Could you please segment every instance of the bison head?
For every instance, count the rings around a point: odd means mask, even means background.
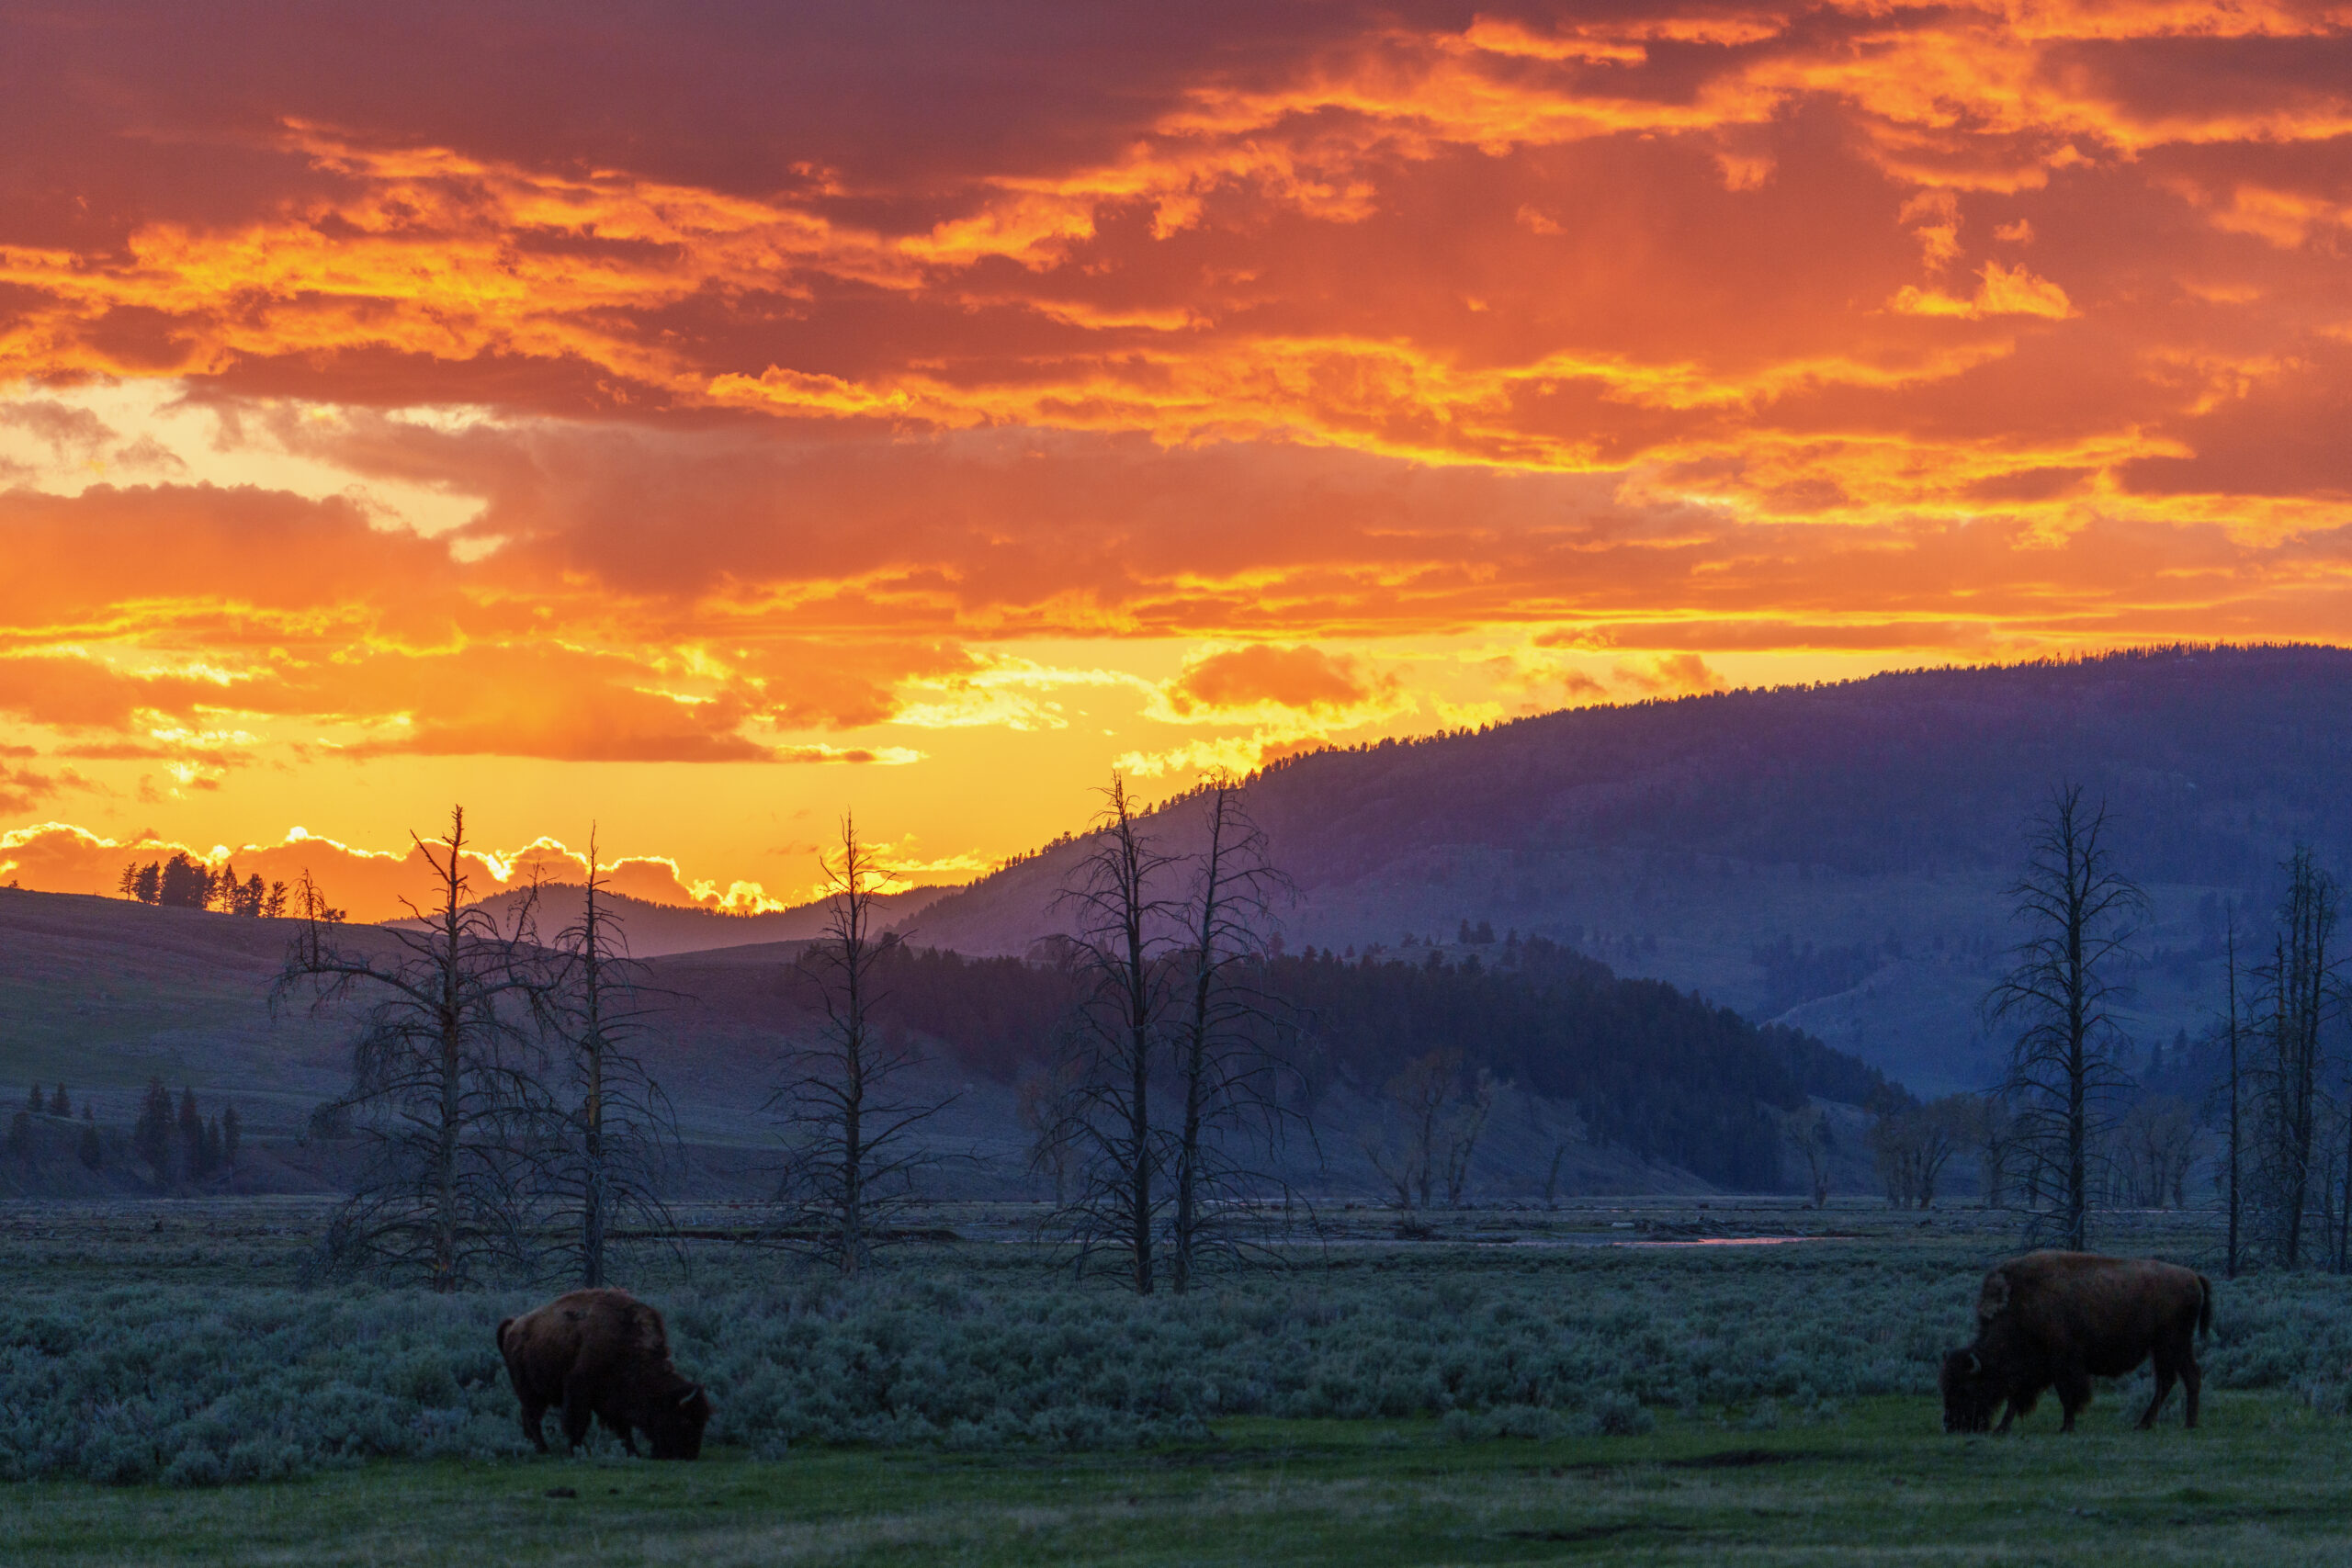
[[[654,1460],[692,1460],[699,1457],[703,1432],[712,1412],[710,1403],[701,1385],[684,1385],[655,1401],[640,1423],[647,1435]]]
[[[1948,1432],[1983,1432],[1989,1429],[1994,1414],[2007,1397],[2007,1391],[1976,1348],[1951,1350],[1942,1360],[1939,1384],[1942,1395],[1944,1428]]]

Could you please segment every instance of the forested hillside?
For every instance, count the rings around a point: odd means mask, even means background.
[[[1331,1149],[1352,1151],[1364,1105],[1383,1107],[1400,1075],[1425,1061],[1443,1075],[1438,1089],[1450,1099],[1472,1095],[1481,1072],[1545,1100],[1573,1106],[1589,1143],[1684,1169],[1722,1187],[1767,1190],[1781,1184],[1780,1131],[1770,1112],[1793,1111],[1812,1096],[1861,1105],[1886,1089],[1876,1071],[1791,1029],[1762,1027],[1660,982],[1619,978],[1605,965],[1540,939],[1499,943],[1453,961],[1434,950],[1416,961],[1314,951],[1271,959],[1249,981],[1265,1003],[1265,1043],[1296,1066],[1297,1110],[1316,1121]],[[939,1042],[958,1069],[1007,1086],[1046,1069],[1080,995],[1077,976],[1052,959],[976,958],[900,945],[876,971],[879,1022]],[[746,1036],[794,1029],[813,997],[793,984],[781,951],[764,966],[679,956],[651,965],[654,985],[676,998],[684,1034]]]
[[[817,934],[824,927],[828,909],[820,901],[755,914],[735,914],[702,907],[662,904],[606,890],[599,894],[613,930],[626,952],[639,958],[805,940]],[[536,887],[510,890],[479,901],[506,929],[527,910],[543,935],[550,935],[565,923],[580,892],[577,884],[548,883]],[[945,890],[933,886],[876,896],[876,908],[892,919],[904,919],[917,915]]]
[[[1982,1030],[1975,1007],[2011,937],[2003,891],[2018,866],[2028,820],[2062,780],[2078,781],[2110,808],[2116,863],[2154,895],[2133,1029],[2153,1040],[2197,1024],[2217,998],[2219,916],[2229,901],[2267,907],[2278,863],[2301,838],[2340,864],[2352,829],[2337,801],[2352,766],[2352,652],[2325,647],[2130,652],[2078,662],[1891,673],[1861,681],[1565,711],[1419,742],[1311,753],[1273,765],[1250,784],[1248,801],[1301,894],[1286,922],[1292,942],[1358,950],[1455,938],[1465,921],[1553,939],[1629,971],[1669,979],[1758,1019],[1786,1018],[1926,1090],[1981,1086],[1998,1070],[2001,1044]],[[1018,863],[923,912],[921,940],[973,953],[1019,953],[1057,927],[1050,900],[1084,840]],[[1188,829],[1181,804],[1154,821],[1180,847]]]

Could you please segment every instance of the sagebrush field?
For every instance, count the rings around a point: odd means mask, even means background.
[[[2079,1551],[2316,1561],[2335,1529],[2352,1321],[2335,1277],[2263,1275],[2222,1286],[2202,1430],[2128,1431],[2145,1377],[2104,1389],[2080,1439],[2059,1439],[2052,1408],[2005,1440],[1945,1438],[1933,1391],[1936,1357],[1960,1339],[1981,1267],[2015,1245],[1996,1216],[1651,1206],[1457,1215],[1429,1240],[1397,1240],[1377,1212],[1338,1214],[1280,1265],[1228,1274],[1188,1297],[1134,1298],[1022,1243],[1016,1213],[976,1209],[936,1216],[967,1240],[913,1245],[852,1286],[780,1255],[716,1243],[637,1258],[639,1291],[666,1310],[679,1361],[717,1402],[706,1463],[652,1467],[603,1440],[577,1461],[530,1454],[492,1338],[497,1319],[549,1293],[546,1285],[446,1297],[354,1281],[305,1283],[317,1210],[298,1203],[27,1205],[6,1213],[0,1260],[14,1307],[0,1336],[0,1464],[16,1487],[19,1560],[436,1560],[496,1529],[511,1560],[577,1557],[590,1531],[598,1561],[896,1560],[917,1551],[963,1561],[1416,1561],[1718,1555],[1731,1542],[1797,1562],[1934,1539],[1933,1561],[2070,1561]],[[2199,1259],[2199,1234],[2165,1220],[2109,1245]],[[1602,1245],[1694,1238],[1814,1233],[1778,1246]]]

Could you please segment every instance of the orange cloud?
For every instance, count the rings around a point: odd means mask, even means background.
[[[1372,699],[1376,687],[1359,674],[1353,660],[1334,657],[1314,648],[1254,644],[1215,650],[1192,660],[1167,691],[1168,704],[1178,716],[1189,716],[1202,710],[1245,709],[1269,705],[1309,712],[1347,709]]]
[[[1703,658],[1694,653],[1660,656],[1642,662],[1622,661],[1611,667],[1612,678],[1645,695],[1715,693],[1728,689],[1730,683],[1707,665]]]
[[[523,25],[495,6],[389,36],[233,5],[201,22],[165,7],[101,30],[49,11],[0,22],[17,152],[0,172],[0,722],[27,748],[5,809],[52,811],[70,761],[125,801],[258,791],[261,776],[357,757],[397,771],[493,755],[581,770],[754,764],[776,790],[884,786],[1008,736],[1068,767],[1241,765],[1338,729],[1461,722],[1497,705],[1700,688],[1765,657],[1973,657],[2166,637],[2346,636],[2352,288],[2341,265],[2352,72],[2342,8],[2168,0],[1894,8],[1857,4],[1486,10],[1470,19],[1343,6],[1152,11],[983,28],[951,7],[903,27],[865,17]],[[1544,657],[1452,684],[1398,645],[1489,635]]]
[[[398,919],[432,898],[435,873],[424,852],[413,844],[401,852],[373,852],[294,829],[279,842],[208,848],[175,841],[153,832],[119,840],[64,823],[44,822],[0,834],[0,877],[42,891],[113,895],[125,864],[142,864],[183,852],[219,870],[232,864],[239,875],[294,883],[308,873],[332,903],[359,920]],[[657,857],[623,857],[604,866],[616,891],[657,903],[751,912],[783,907],[756,883],[739,881],[723,890],[707,881],[690,881],[672,860]],[[468,898],[482,898],[537,882],[579,882],[586,858],[554,840],[541,839],[514,852],[468,853],[463,860]]]

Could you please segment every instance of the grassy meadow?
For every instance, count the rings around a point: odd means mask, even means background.
[[[2352,1561],[2346,1283],[2314,1273],[2222,1285],[2202,1427],[2132,1432],[2145,1375],[2103,1388],[2081,1434],[2062,1440],[2052,1401],[2008,1438],[1944,1437],[1933,1392],[1936,1357],[1963,1337],[1977,1273],[2015,1244],[1996,1216],[1627,1203],[1443,1216],[1427,1239],[1401,1240],[1378,1211],[1340,1213],[1287,1262],[1148,1301],[1070,1275],[1023,1241],[1020,1213],[975,1207],[936,1216],[963,1241],[923,1243],[847,1285],[786,1258],[716,1244],[637,1259],[637,1288],[667,1313],[678,1360],[718,1404],[702,1463],[631,1461],[605,1440],[577,1460],[527,1450],[492,1339],[497,1319],[549,1293],[528,1284],[448,1299],[368,1282],[305,1283],[317,1206],[254,1200],[150,1204],[28,1203],[0,1209],[0,1473],[12,1483],[0,1558],[28,1562],[478,1561],[487,1540],[505,1562],[1280,1562],[1779,1561]],[[2103,1245],[2201,1263],[2206,1237],[2172,1216],[2137,1216]],[[1807,1238],[1765,1247],[1688,1244],[1787,1234]]]

